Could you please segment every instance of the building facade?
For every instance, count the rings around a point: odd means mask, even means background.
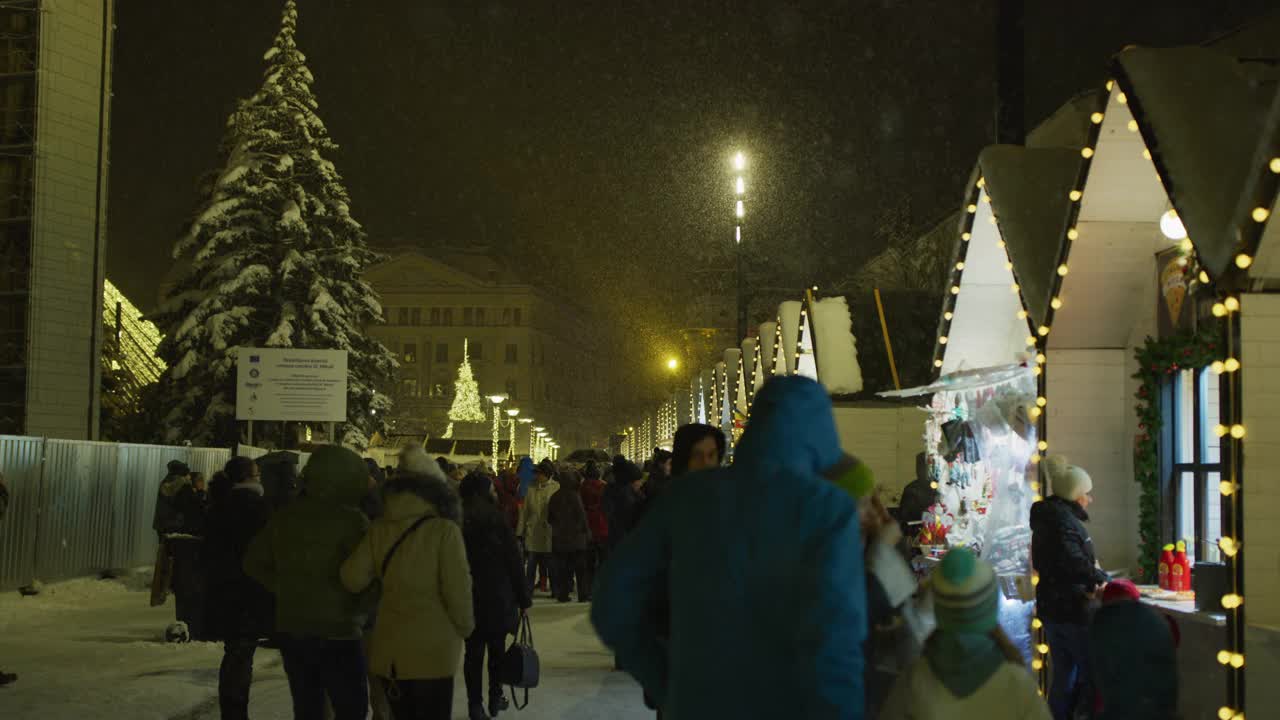
[[[394,387],[387,389],[394,401],[390,432],[441,437],[449,426],[447,414],[453,400],[455,382],[465,347],[482,397],[500,393],[509,396],[502,409],[515,408],[548,430],[566,454],[573,449],[608,443],[606,367],[602,364],[604,349],[590,339],[595,335],[581,310],[522,281],[481,253],[432,253],[409,248],[392,253],[388,260],[367,270],[365,278],[380,295],[384,313],[383,322],[368,331],[394,353],[400,365]],[[491,423],[454,425],[455,438],[488,438],[492,432]],[[516,453],[527,453],[531,423],[517,424]],[[506,441],[510,431],[504,427],[500,436]]]
[[[5,200],[0,205],[0,434],[22,434],[95,440],[99,423],[99,357],[102,340],[102,286],[105,261],[105,224],[113,0],[19,0],[0,4],[0,26],[6,30],[0,41],[0,126],[0,192]]]

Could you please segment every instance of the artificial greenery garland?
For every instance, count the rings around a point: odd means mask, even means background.
[[[1139,507],[1139,578],[1148,582],[1156,577],[1156,567],[1162,546],[1173,539],[1162,539],[1160,531],[1161,501],[1159,475],[1158,440],[1161,428],[1160,388],[1163,382],[1182,369],[1199,369],[1207,367],[1220,358],[1221,353],[1216,350],[1220,339],[1213,333],[1203,331],[1196,333],[1183,333],[1164,339],[1147,338],[1143,346],[1135,352],[1139,370],[1132,376],[1141,382],[1136,394],[1137,404],[1138,433],[1135,438],[1135,453],[1134,462],[1135,480],[1141,487]]]

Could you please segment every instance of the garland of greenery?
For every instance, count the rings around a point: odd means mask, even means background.
[[[1198,333],[1184,333],[1163,339],[1147,338],[1143,346],[1135,352],[1139,370],[1132,376],[1140,381],[1136,396],[1136,413],[1138,421],[1134,461],[1135,481],[1140,485],[1139,540],[1139,579],[1149,582],[1155,578],[1158,558],[1165,542],[1160,533],[1160,517],[1161,501],[1159,475],[1158,440],[1161,429],[1161,409],[1158,401],[1162,382],[1181,369],[1197,369],[1209,366],[1222,355],[1216,349],[1220,341],[1214,333],[1202,331]]]

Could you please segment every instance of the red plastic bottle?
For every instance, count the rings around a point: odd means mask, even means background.
[[[1176,592],[1185,592],[1191,590],[1190,575],[1190,566],[1186,554],[1186,545],[1184,541],[1177,541],[1176,550],[1171,568],[1171,585],[1170,589]]]
[[[1166,544],[1159,559],[1158,570],[1158,587],[1163,590],[1168,590],[1172,589],[1170,584],[1171,570],[1174,560],[1173,550],[1175,549],[1173,544]]]

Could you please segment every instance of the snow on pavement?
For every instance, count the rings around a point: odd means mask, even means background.
[[[0,669],[19,674],[16,684],[0,689],[0,717],[78,720],[88,717],[125,717],[138,720],[217,720],[216,685],[222,646],[210,643],[172,644],[163,642],[163,629],[172,620],[173,602],[159,608],[148,607],[148,574],[137,574],[121,580],[79,579],[47,586],[39,597],[23,597],[14,591],[0,595]],[[644,708],[638,686],[624,673],[612,672],[612,657],[600,644],[589,624],[586,605],[575,603],[560,605],[540,597],[531,611],[535,644],[542,663],[542,686],[532,691],[529,708],[504,713],[499,717],[526,720],[608,718],[612,720],[652,719],[653,714]],[[292,718],[287,685],[277,651],[262,648],[256,658],[250,715],[258,720]],[[455,718],[466,718],[465,687],[460,673],[455,684]]]

